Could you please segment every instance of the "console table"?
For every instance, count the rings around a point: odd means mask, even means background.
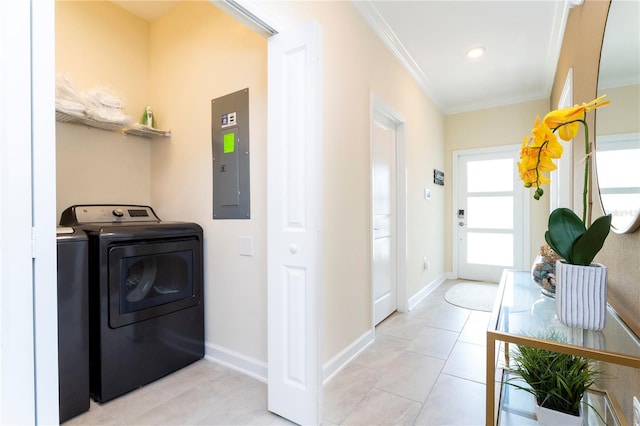
[[[604,362],[640,368],[640,340],[620,318],[612,308],[608,306],[605,327],[601,332],[568,327],[559,322],[555,315],[555,300],[541,294],[541,288],[531,277],[530,273],[525,271],[505,270],[502,276],[487,332],[486,359],[486,425],[495,425],[498,420],[499,408],[502,404],[504,372],[496,373],[496,342],[504,342],[505,364],[509,362],[509,343],[545,349],[557,352],[575,355]],[[587,397],[599,404],[599,399],[603,400],[602,404],[612,407],[619,412],[616,402],[604,392],[595,391]],[[537,336],[548,336],[552,331],[566,339],[566,343]],[[622,416],[621,424],[626,424],[626,420]],[[500,389],[497,393],[496,384]]]

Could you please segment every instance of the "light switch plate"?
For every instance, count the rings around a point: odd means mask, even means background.
[[[240,237],[239,240],[239,254],[243,256],[252,256],[254,255],[253,248],[253,238],[251,237]]]
[[[426,200],[430,200],[431,198],[431,190],[427,188],[425,188],[425,198]]]

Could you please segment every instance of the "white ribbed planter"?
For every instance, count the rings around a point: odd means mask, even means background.
[[[598,263],[593,263],[589,266],[574,265],[558,260],[556,264],[556,313],[559,320],[566,325],[591,330],[602,330],[605,324],[607,300],[607,267]]]
[[[536,404],[536,415],[539,425],[550,426],[556,426],[560,425],[567,426],[582,426],[583,422],[582,409],[580,417],[542,407]]]

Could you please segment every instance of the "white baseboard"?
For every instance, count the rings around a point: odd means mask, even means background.
[[[205,354],[204,358],[209,361],[217,363],[254,378],[264,383],[268,383],[268,368],[267,363],[251,358],[239,353],[211,343],[205,342]],[[375,340],[374,329],[366,332],[347,347],[323,365],[323,384],[325,384]]]
[[[354,341],[348,346],[328,361],[323,366],[323,377],[324,375],[323,385],[327,383],[351,361],[361,353],[365,349],[375,341],[375,329],[372,329],[366,332]]]
[[[205,342],[205,354],[204,358],[210,361],[220,364],[256,379],[264,383],[268,382],[268,370],[267,363],[260,361],[231,350],[208,342]]]
[[[410,311],[447,279],[447,274],[443,273],[431,282],[427,284],[417,293],[409,299],[409,303],[408,305]]]
[[[255,359],[223,347],[207,342],[205,344],[205,359],[215,362],[254,378],[264,383],[268,383],[268,368],[267,363]],[[371,344],[375,341],[375,327],[363,334],[335,356],[323,364],[323,385],[328,382],[352,360]],[[416,294],[409,299],[408,309],[412,309],[447,279],[447,274],[442,274],[434,280],[426,285]]]

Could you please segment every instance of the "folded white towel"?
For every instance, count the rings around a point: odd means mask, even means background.
[[[124,102],[117,96],[111,93],[109,89],[104,87],[100,88],[95,88],[84,92],[84,97],[90,102],[94,105],[106,108],[116,109],[120,109],[124,108]]]
[[[85,105],[77,102],[66,99],[56,98],[56,111],[62,112],[69,115],[77,117],[84,117],[86,110]]]
[[[131,118],[120,111],[121,110],[106,108],[91,108],[91,107],[87,109],[87,116],[95,120],[107,123],[113,124],[117,124],[123,127],[127,125],[131,122]]]

